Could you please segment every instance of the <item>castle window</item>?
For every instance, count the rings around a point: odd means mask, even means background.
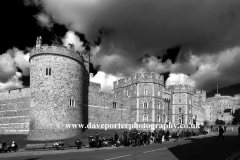
[[[160,91],[158,91],[158,96],[160,96]]]
[[[191,114],[191,109],[189,109],[189,113]]]
[[[181,114],[181,108],[179,108],[179,114]]]
[[[144,95],[147,95],[147,89],[144,89]]]
[[[166,109],[164,107],[164,103],[162,106],[162,110]]]
[[[160,116],[158,114],[157,118],[157,122],[160,122]]]
[[[179,99],[179,103],[181,103],[181,99]]]
[[[166,116],[163,112],[162,121],[162,123],[166,123]]]
[[[51,75],[51,68],[46,68],[46,75]]]
[[[162,109],[160,107],[160,103],[157,103],[157,104],[158,109]]]
[[[191,100],[189,100],[189,104],[191,104]]]
[[[144,108],[148,108],[148,103],[146,102],[144,102]]]
[[[127,89],[127,95],[129,98],[129,91]]]
[[[148,116],[146,115],[143,116],[143,121],[147,121],[146,122],[148,121]]]
[[[116,109],[117,107],[117,102],[113,102],[113,108]]]
[[[182,124],[182,120],[180,118],[179,120],[179,124]]]
[[[75,100],[74,99],[70,99],[69,104],[70,107],[75,107]]]

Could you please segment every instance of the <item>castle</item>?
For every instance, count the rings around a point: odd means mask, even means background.
[[[177,85],[165,86],[163,76],[157,73],[150,72],[144,73],[137,73],[114,82],[113,93],[102,93],[100,84],[89,82],[89,71],[90,55],[87,51],[80,53],[74,50],[74,46],[70,44],[68,48],[64,46],[50,45],[42,45],[41,37],[38,37],[36,45],[31,51],[29,62],[30,62],[30,87],[10,90],[5,90],[0,92],[0,134],[28,134],[27,140],[52,140],[69,138],[81,134],[82,130],[78,129],[55,128],[58,123],[67,124],[109,123],[127,123],[125,124],[142,123],[165,123],[169,122],[177,124],[203,124],[205,120],[214,123],[216,119],[232,120],[231,114],[225,114],[223,110],[230,109],[234,112],[235,106],[234,102],[236,98],[223,97],[220,95],[206,99],[206,91],[195,91],[191,86],[185,85]],[[225,105],[221,107],[216,107],[219,103],[219,98]]]

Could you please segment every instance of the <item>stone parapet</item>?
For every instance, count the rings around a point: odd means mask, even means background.
[[[193,87],[192,87],[188,85],[183,85],[180,84],[176,85],[171,85],[168,87],[172,92],[173,93],[182,93],[183,92],[187,93],[194,94],[194,92]]]
[[[139,73],[133,74],[130,76],[126,77],[114,82],[114,86],[113,89],[116,90],[116,89],[128,86],[132,84],[139,83],[157,83],[163,85],[164,85],[164,80],[163,76],[157,73],[151,72],[145,72],[143,73]]]
[[[16,89],[6,90],[0,91],[0,101],[3,100],[10,100],[10,99],[12,100],[23,97],[30,97],[30,88],[18,88],[20,89]]]
[[[89,85],[89,91],[92,92],[100,92],[101,90],[101,84],[92,82],[90,82]]]
[[[54,45],[48,46],[50,45],[41,45],[43,46],[36,47],[31,50],[30,57],[29,61],[30,61],[32,57],[39,55],[47,54],[51,54],[58,55],[71,58],[72,59],[76,60],[82,63],[83,63],[84,60],[83,59],[82,55],[78,52],[77,52],[74,50],[69,50],[66,46]]]

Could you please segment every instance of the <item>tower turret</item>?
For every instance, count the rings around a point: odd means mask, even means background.
[[[58,46],[54,45],[50,46],[46,45],[41,45],[41,37],[38,37],[36,47],[32,49],[30,56],[30,79],[31,83],[30,85],[31,91],[30,118],[30,130],[28,136],[28,140],[49,140],[66,139],[78,135],[81,131],[80,129],[72,128],[67,128],[62,124],[83,124],[85,112],[83,105],[84,72],[85,68],[83,58],[82,56],[73,50],[63,46]]]

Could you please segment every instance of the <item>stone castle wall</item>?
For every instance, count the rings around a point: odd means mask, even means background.
[[[137,73],[130,76],[126,77],[114,82],[113,85],[113,90],[116,90],[118,88],[124,87],[134,84],[142,82],[147,83],[158,83],[164,85],[164,80],[162,75],[152,72],[147,72],[143,73]]]
[[[30,79],[31,83],[30,85],[31,91],[30,130],[28,136],[28,140],[49,140],[70,138],[79,134],[80,130],[76,129],[72,130],[65,128],[56,128],[57,124],[61,123],[66,124],[79,124],[83,123],[83,89],[84,71],[84,67],[83,60],[80,55],[65,48],[66,47],[46,46],[42,46],[38,48],[34,48],[31,52],[30,63]],[[50,68],[51,70],[51,75],[49,75],[50,72],[45,70]]]
[[[0,92],[0,134],[27,134],[29,130],[29,123],[30,95],[30,88],[22,88],[20,89],[8,90]]]
[[[101,92],[100,91],[100,84],[94,83],[90,83],[89,90],[89,96],[88,105],[86,104],[84,105],[89,107],[88,108],[89,115],[88,113],[89,118],[88,121],[92,123],[122,123],[127,122],[129,118],[128,109],[124,107],[129,106],[127,105],[121,105],[121,101],[117,100],[115,95],[113,94]],[[114,101],[117,105],[115,109],[113,106],[113,105]]]
[[[172,92],[172,107],[173,113],[172,118],[172,122],[177,123],[184,121],[182,122],[185,124],[193,123],[193,110],[192,103],[194,92],[192,87],[187,85],[172,85],[168,87]]]
[[[18,89],[0,92],[0,133],[20,133],[27,134],[30,128],[28,140],[48,140],[70,138],[82,132],[80,130],[56,129],[56,124],[61,123],[67,124],[108,123],[165,123],[169,120],[173,123],[177,123],[182,117],[179,112],[180,107],[183,114],[184,124],[192,123],[194,118],[198,121],[201,125],[206,118],[205,114],[206,110],[201,106],[206,100],[206,92],[202,91],[194,92],[193,88],[187,85],[172,85],[165,89],[163,76],[157,73],[150,72],[144,73],[137,73],[114,82],[113,94],[101,92],[101,88],[100,84],[89,82],[89,67],[88,56],[77,52],[73,48],[69,48],[54,45],[50,46],[44,45],[39,45],[31,51],[30,62],[31,66],[30,73],[30,88]],[[51,68],[51,75],[46,74],[46,68]],[[207,98],[207,105],[211,105]],[[69,101],[74,99],[74,106],[72,102]],[[147,116],[147,120],[143,117]]]

